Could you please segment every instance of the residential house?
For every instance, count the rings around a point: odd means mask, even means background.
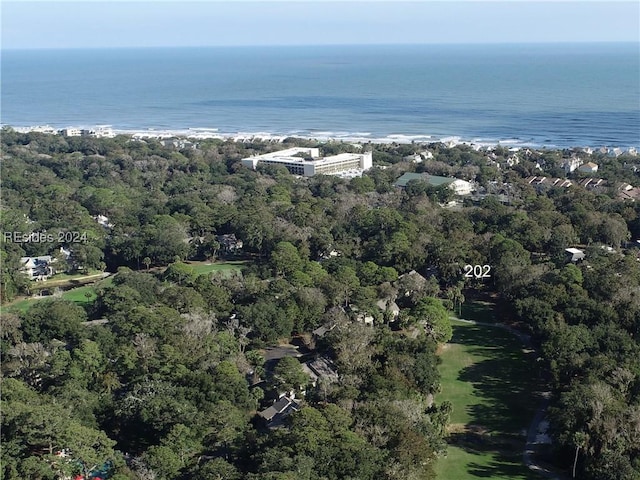
[[[293,412],[300,410],[301,406],[301,402],[297,400],[291,395],[282,395],[273,405],[258,413],[258,416],[264,420],[269,428],[276,428],[282,426],[286,418]]]
[[[526,182],[536,188],[537,191],[541,191],[547,188],[554,187],[567,188],[573,185],[571,181],[566,179],[556,178],[551,178],[543,176],[531,176],[526,179]]]
[[[403,160],[408,161],[414,163],[421,163],[424,161],[433,159],[434,157],[433,153],[430,151],[426,150],[421,152],[420,152],[409,155],[404,157]]]
[[[91,217],[98,222],[97,223],[106,228],[113,228],[114,224],[110,223],[108,217],[104,215],[99,215]]]
[[[392,322],[396,321],[400,313],[400,309],[393,298],[383,298],[385,299],[380,299],[376,302],[376,306],[381,310],[386,313],[390,314],[390,321]]]
[[[583,251],[575,248],[568,248],[564,250],[567,254],[567,260],[574,263],[582,260],[586,257]]]
[[[585,178],[579,181],[578,184],[583,187],[589,190],[601,190],[607,186],[607,182],[603,179],[594,178],[590,177],[591,178]]]
[[[414,293],[422,290],[427,283],[427,279],[415,270],[411,270],[410,272],[403,274],[398,277],[398,281],[394,285],[398,290],[398,295],[408,297]]]
[[[365,325],[374,326],[374,317],[369,314],[364,312],[360,312],[359,308],[355,305],[349,305],[350,316],[352,320],[354,320],[360,323],[364,323]]]
[[[363,313],[358,313],[355,318],[356,321],[360,323],[364,323],[366,325],[374,327],[374,316]]]
[[[243,248],[243,241],[236,238],[235,234],[225,234],[223,235],[217,235],[216,239],[220,245],[221,250],[225,253],[236,253]]]
[[[577,157],[572,157],[565,160],[562,166],[563,169],[567,174],[572,172],[579,168],[582,163],[581,159]]]
[[[630,184],[625,182],[621,184],[618,188],[618,193],[617,197],[622,200],[635,201],[640,200],[640,188],[634,187]]]
[[[582,173],[587,173],[589,174],[596,173],[598,169],[598,165],[592,162],[588,162],[578,167],[578,171]]]
[[[47,256],[31,257],[21,257],[20,262],[21,266],[20,271],[28,276],[30,280],[44,280],[56,274],[51,265],[53,261],[52,256],[48,255]]]
[[[190,149],[195,150],[198,148],[198,144],[184,139],[167,139],[165,140],[161,140],[161,144],[166,147],[173,147],[177,149]]]
[[[616,157],[620,156],[623,152],[623,151],[621,148],[617,147],[613,148],[609,148],[607,152],[607,155],[611,157]]]
[[[341,255],[340,252],[339,252],[334,249],[332,249],[332,250],[321,253],[319,257],[319,260],[325,260],[330,258],[337,257]]]
[[[314,386],[315,386],[319,378],[328,381],[329,383],[333,383],[337,382],[339,378],[332,361],[323,356],[319,357],[302,364],[303,369],[310,377]]]
[[[306,343],[307,348],[311,350],[315,349],[318,341],[323,338],[326,334],[335,328],[337,324],[335,323],[333,324],[326,324],[321,326],[317,328],[311,332],[311,337]]]
[[[510,155],[506,160],[506,162],[507,166],[512,167],[519,164],[520,163],[520,159],[517,154],[512,154],[514,155]]]
[[[403,157],[403,160],[406,161],[414,163],[422,163],[423,161],[422,157],[418,154],[414,154],[410,155]]]

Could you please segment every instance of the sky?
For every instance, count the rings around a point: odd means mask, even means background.
[[[62,2],[58,1],[2,0],[1,5],[2,49],[161,47],[209,46],[359,44],[502,43],[575,42],[640,42],[640,4],[639,0],[611,1],[528,1],[520,0],[498,1],[415,1],[411,2],[306,0],[290,1],[172,1],[154,0],[131,2],[118,0]]]

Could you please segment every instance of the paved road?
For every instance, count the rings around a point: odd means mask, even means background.
[[[536,458],[540,444],[537,442],[537,438],[540,426],[545,417],[546,411],[549,404],[549,398],[550,392],[542,392],[541,394],[544,399],[530,423],[527,434],[527,439],[523,455],[523,463],[530,469],[543,477],[555,480],[563,480],[566,478],[541,465]],[[454,317],[449,318],[465,323],[482,326],[499,328],[508,331],[520,339],[527,348],[533,349],[531,342],[531,336],[523,333],[510,326],[500,323],[479,322],[472,320],[467,320]]]
[[[543,392],[542,395],[545,399],[537,411],[529,426],[525,448],[523,455],[523,462],[529,469],[546,478],[556,480],[563,480],[566,478],[558,474],[543,466],[536,462],[536,455],[538,454],[539,446],[544,444],[538,442],[537,439],[539,433],[540,425],[545,418],[546,410],[549,404],[549,400],[550,392]]]

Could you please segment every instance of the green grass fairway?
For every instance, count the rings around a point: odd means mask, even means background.
[[[62,293],[61,298],[72,301],[82,306],[92,303],[97,298],[96,287],[101,286],[107,286],[111,284],[113,280],[111,276],[93,285],[89,285],[75,288],[66,291]],[[41,299],[46,299],[57,298],[50,296],[43,297],[36,297],[23,299],[2,307],[3,311],[18,313],[27,311],[34,303]],[[91,294],[88,298],[86,295],[87,292]]]
[[[443,347],[440,354],[442,361],[440,367],[442,391],[436,398],[436,402],[450,401],[453,406],[450,441],[447,458],[439,459],[437,466],[438,478],[445,480],[460,480],[481,478],[502,479],[539,479],[521,463],[525,439],[523,434],[534,415],[539,400],[535,393],[537,389],[531,354],[524,353],[522,343],[512,334],[499,328],[480,326],[452,320],[454,334],[450,343]]]
[[[32,304],[38,300],[37,298],[27,298],[22,300],[14,301],[8,305],[4,305],[0,308],[3,312],[12,313],[21,313],[25,312],[29,309]]]
[[[542,478],[527,469],[522,463],[522,456],[518,454],[506,456],[497,452],[485,451],[475,451],[467,447],[463,448],[457,446],[449,445],[447,451],[447,457],[438,461],[435,468],[437,480],[463,480],[480,478],[494,480],[537,480]]]
[[[462,304],[462,311],[461,318],[488,323],[495,323],[495,304],[486,301],[478,300],[468,300]]]
[[[85,286],[72,289],[63,293],[62,296],[63,299],[69,300],[79,304],[88,304],[94,301],[97,297],[97,295],[94,286]]]
[[[193,271],[199,275],[208,274],[214,272],[226,275],[230,275],[234,272],[239,272],[246,263],[246,261],[229,261],[227,262],[214,263],[200,262],[186,262],[192,267]]]

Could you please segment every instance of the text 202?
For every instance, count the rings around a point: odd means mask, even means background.
[[[491,268],[489,265],[464,265],[464,278],[474,278],[478,279],[489,278],[492,276],[490,274]]]

